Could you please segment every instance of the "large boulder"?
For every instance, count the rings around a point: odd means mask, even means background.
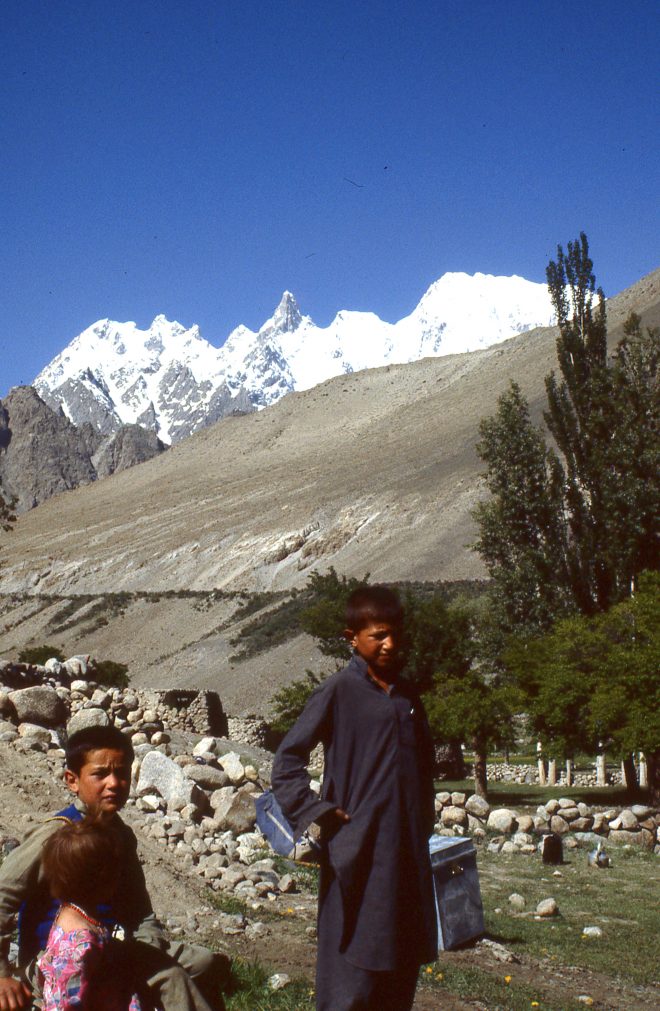
[[[92,726],[109,726],[111,721],[106,711],[100,708],[82,708],[70,719],[67,725],[67,732],[70,737],[74,733]]]
[[[9,698],[13,705],[16,712],[18,721],[22,723],[32,723],[42,726],[58,726],[65,722],[68,714],[65,704],[53,688],[45,686],[35,686],[13,691],[9,694]]]
[[[453,805],[450,805],[443,808],[441,815],[441,822],[443,826],[448,827],[459,825],[463,826],[468,824],[468,815],[465,808]]]
[[[231,787],[226,787],[214,792],[211,801],[214,811],[214,818],[218,823],[221,831],[231,831],[235,836],[251,831],[256,825],[256,811],[253,794],[245,790],[235,790]]]
[[[509,834],[513,832],[517,825],[517,816],[516,812],[505,808],[497,809],[491,811],[488,818],[487,825],[487,829],[500,833]]]
[[[225,787],[230,784],[230,779],[225,771],[209,765],[193,763],[185,766],[185,776],[204,789],[213,791]]]
[[[465,805],[466,811],[471,815],[477,818],[486,819],[490,812],[490,806],[487,800],[475,794],[469,797]]]
[[[200,805],[205,798],[199,787],[184,775],[184,771],[173,761],[160,751],[154,750],[147,753],[142,760],[136,790],[138,796],[143,796],[157,792],[167,803],[169,809],[180,810],[188,804]]]

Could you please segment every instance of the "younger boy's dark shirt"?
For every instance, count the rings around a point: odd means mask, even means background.
[[[344,669],[331,677],[314,692],[300,718],[280,746],[274,763],[272,783],[276,798],[299,832],[326,811],[340,806],[352,818],[327,841],[327,856],[342,893],[342,922],[323,927],[337,933],[340,949],[352,964],[371,971],[393,970],[412,957],[423,963],[437,957],[436,922],[428,845],[434,822],[431,740],[422,704],[403,682],[397,683],[387,695],[369,676],[366,663],[356,654]],[[306,766],[311,749],[320,741],[324,744],[325,762],[321,799],[310,789]],[[402,937],[401,924],[411,925],[410,903],[415,910],[414,956],[409,935]]]

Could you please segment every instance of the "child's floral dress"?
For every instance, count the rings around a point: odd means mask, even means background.
[[[113,952],[114,945],[110,933],[106,928],[65,930],[55,923],[50,932],[46,949],[37,962],[43,977],[43,1011],[72,1011],[77,1008],[86,1011],[143,1011],[138,997],[122,984],[121,971]]]

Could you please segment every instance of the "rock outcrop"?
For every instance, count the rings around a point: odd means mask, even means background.
[[[6,500],[14,500],[16,512],[25,512],[54,495],[73,489],[150,459],[166,448],[153,432],[149,432],[137,425],[126,425],[104,436],[88,421],[76,428],[60,409],[53,410],[30,386],[14,387],[0,405],[0,488]]]

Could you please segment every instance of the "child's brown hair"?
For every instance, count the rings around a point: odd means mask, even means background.
[[[95,905],[108,899],[114,890],[121,864],[122,843],[118,833],[111,825],[92,816],[88,816],[82,820],[66,824],[45,841],[42,851],[42,868],[47,880],[52,896],[61,901],[70,901],[82,906]]]

